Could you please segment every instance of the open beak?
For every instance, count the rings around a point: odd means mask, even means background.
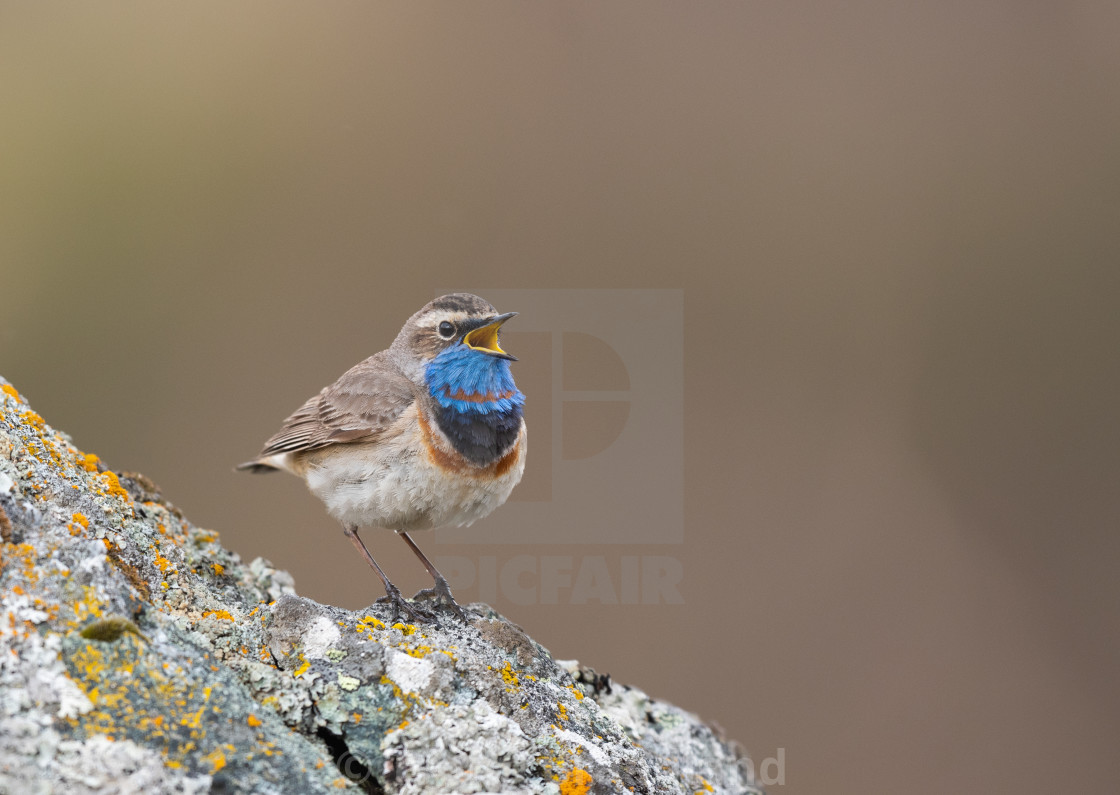
[[[498,343],[498,331],[502,324],[519,313],[511,312],[478,321],[479,325],[465,334],[461,340],[469,347],[477,351],[512,361],[517,361],[515,357],[501,349]]]

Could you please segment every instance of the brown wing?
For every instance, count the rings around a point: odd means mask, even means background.
[[[312,450],[333,444],[374,440],[389,427],[414,400],[414,386],[388,358],[387,352],[381,352],[353,367],[333,384],[311,399],[286,420],[281,430],[267,441],[259,459],[279,453]]]

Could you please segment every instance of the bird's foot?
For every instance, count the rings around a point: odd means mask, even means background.
[[[435,578],[434,587],[417,592],[413,598],[414,600],[427,599],[432,599],[436,605],[444,605],[451,608],[456,615],[461,621],[466,622],[467,618],[463,610],[453,598],[448,582],[441,575]]]
[[[395,624],[399,620],[401,612],[407,614],[409,621],[415,623],[423,623],[431,619],[417,607],[412,605],[402,596],[398,588],[390,584],[386,589],[386,596],[378,598],[375,603],[390,605],[392,613],[392,620]]]

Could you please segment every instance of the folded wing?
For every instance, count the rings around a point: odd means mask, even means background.
[[[241,465],[237,469],[265,472],[279,468],[268,461],[284,454],[309,451],[335,444],[376,441],[415,400],[415,387],[383,351],[356,365],[333,384],[306,402],[285,421],[280,431],[268,440],[257,459]]]

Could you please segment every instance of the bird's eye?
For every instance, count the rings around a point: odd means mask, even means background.
[[[455,330],[453,324],[447,321],[444,321],[439,324],[438,331],[441,337],[449,340],[454,334]]]

